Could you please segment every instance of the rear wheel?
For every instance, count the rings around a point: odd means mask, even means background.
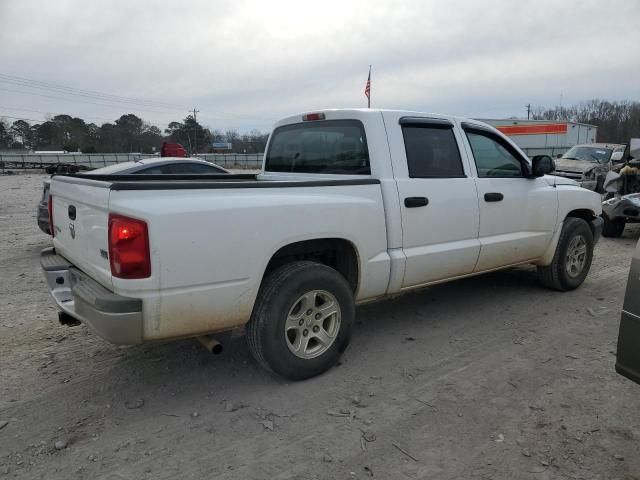
[[[606,237],[616,238],[621,236],[625,228],[626,224],[626,220],[623,218],[617,218],[611,219],[605,212],[602,215],[604,221],[602,235]]]
[[[575,289],[583,283],[589,271],[593,256],[593,235],[589,226],[584,219],[570,217],[565,220],[552,262],[549,266],[538,267],[538,275],[541,282],[544,286],[557,290],[564,291]]]
[[[302,261],[285,265],[268,275],[261,287],[251,319],[247,326],[247,336],[250,349],[253,355],[262,366],[290,380],[300,380],[312,377],[324,372],[336,364],[341,354],[347,346],[351,335],[351,327],[355,312],[353,293],[346,279],[335,270],[325,265],[308,261]]]

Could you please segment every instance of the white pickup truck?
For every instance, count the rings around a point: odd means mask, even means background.
[[[521,264],[536,264],[541,283],[557,290],[571,290],[583,283],[591,264],[594,245],[602,229],[600,196],[568,179],[546,175],[553,167],[550,157],[529,160],[519,148],[495,129],[478,121],[415,112],[347,109],[328,110],[285,118],[275,125],[264,159],[263,170],[259,175],[189,176],[117,175],[101,176],[78,174],[52,177],[50,209],[54,247],[42,252],[41,265],[63,320],[81,320],[106,340],[121,344],[201,336],[245,326],[250,349],[260,364],[288,379],[304,379],[330,369],[349,342],[356,304],[372,301],[417,288]]]

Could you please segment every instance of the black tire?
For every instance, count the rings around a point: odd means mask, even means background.
[[[623,218],[619,218],[611,219],[603,212],[602,217],[604,221],[603,225],[602,236],[612,238],[617,238],[621,236],[624,231],[626,224],[626,220]]]
[[[282,266],[267,276],[261,286],[251,318],[247,326],[247,337],[250,351],[261,366],[289,380],[302,380],[321,374],[336,364],[341,354],[347,347],[350,339],[355,311],[355,304],[351,287],[343,276],[335,270],[325,265],[309,261],[299,261]],[[302,296],[311,291],[328,292],[335,300],[340,309],[333,343],[315,358],[301,358],[290,349],[286,332],[287,318]],[[312,321],[308,315],[305,321]]]
[[[594,245],[592,232],[590,227],[584,219],[569,217],[565,220],[551,265],[538,267],[538,276],[540,281],[545,287],[556,290],[563,291],[573,290],[581,285],[584,281],[589,272],[593,257],[593,249]],[[567,260],[568,250],[572,244],[573,239],[581,235],[586,245],[586,250],[584,259],[584,263],[580,271],[575,276],[568,273]]]

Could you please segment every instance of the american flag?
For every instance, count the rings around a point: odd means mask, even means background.
[[[370,108],[370,101],[371,81],[371,68],[370,66],[367,82],[365,88],[364,93],[368,100],[368,108]]]

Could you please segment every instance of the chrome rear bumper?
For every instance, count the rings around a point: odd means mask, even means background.
[[[115,344],[129,345],[142,343],[142,300],[133,298],[125,297],[115,294],[76,268],[62,256],[56,254],[52,247],[41,251],[41,266],[50,292],[59,308],[72,317],[86,324],[98,335],[108,341]]]

